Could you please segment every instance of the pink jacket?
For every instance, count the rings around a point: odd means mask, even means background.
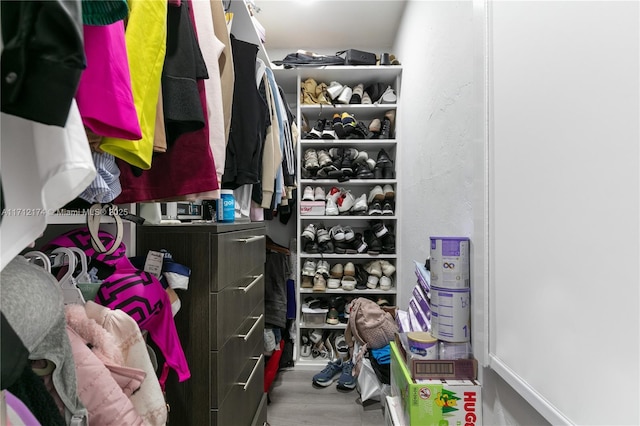
[[[76,371],[78,397],[88,410],[89,416],[89,423],[93,426],[119,426],[123,425],[132,426],[146,425],[144,421],[136,411],[129,398],[140,386],[146,375],[142,370],[121,366],[123,359],[122,354],[114,343],[113,337],[94,321],[87,319],[82,306],[71,305],[66,307],[67,331],[71,345]]]

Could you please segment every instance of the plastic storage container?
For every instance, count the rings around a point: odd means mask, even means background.
[[[233,190],[224,189],[220,191],[220,199],[218,199],[218,203],[216,211],[217,213],[217,221],[223,223],[233,223],[235,219],[235,200]]]

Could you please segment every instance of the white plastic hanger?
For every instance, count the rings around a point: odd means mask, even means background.
[[[92,282],[90,275],[88,273],[88,259],[86,254],[83,250],[78,247],[68,247],[76,256],[80,260],[81,270],[74,278],[75,278],[76,283],[88,283]]]
[[[85,300],[80,290],[76,285],[76,280],[73,275],[75,271],[76,263],[76,256],[73,251],[68,248],[61,247],[53,250],[51,254],[57,254],[53,265],[64,265],[64,255],[67,259],[68,270],[65,274],[59,281],[63,294],[63,300],[65,305],[70,304],[85,304]]]
[[[51,273],[51,262],[48,256],[44,253],[40,251],[35,250],[25,253],[24,256],[30,264],[31,263],[37,264],[36,261],[41,261],[43,265],[42,266],[47,272]]]

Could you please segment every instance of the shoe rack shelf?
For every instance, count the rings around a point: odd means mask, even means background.
[[[398,226],[400,214],[396,209],[400,193],[397,169],[392,177],[387,179],[377,178],[331,178],[310,176],[303,169],[305,165],[304,155],[307,149],[328,150],[335,148],[346,150],[350,148],[366,152],[369,158],[376,160],[382,149],[395,165],[399,164],[397,144],[402,140],[398,130],[398,111],[400,104],[400,94],[402,69],[398,66],[327,66],[315,68],[303,68],[276,71],[276,79],[288,95],[288,99],[295,102],[299,129],[298,150],[298,205],[300,207],[305,186],[322,187],[327,194],[332,187],[341,188],[352,193],[355,198],[367,194],[377,185],[391,185],[395,192],[393,215],[352,215],[348,214],[334,215],[297,215],[297,245],[296,256],[297,290],[296,295],[298,310],[297,317],[298,333],[294,350],[294,358],[299,365],[326,365],[326,359],[302,355],[302,337],[315,329],[340,333],[346,328],[346,323],[334,324],[325,323],[321,325],[316,321],[311,324],[305,323],[302,312],[302,306],[310,297],[323,299],[369,297],[374,300],[385,299],[392,305],[396,304],[397,286],[401,282],[402,271],[396,270],[392,277],[392,289],[371,288],[347,290],[342,288],[319,291],[301,287],[303,265],[308,258],[316,261],[325,260],[332,266],[351,262],[357,265],[365,265],[377,259],[397,265],[400,231]],[[306,253],[302,233],[309,224],[321,224],[328,230],[337,225],[350,227],[357,233],[363,234],[370,226],[372,220],[381,221],[395,237],[395,250],[391,253],[370,254],[366,253],[357,254],[317,253]],[[335,81],[352,89],[361,83],[365,87],[377,83],[389,86],[395,91],[398,100],[394,103],[385,103],[357,104],[313,105],[301,104],[300,91],[303,82],[310,78],[320,84]],[[332,121],[333,115],[347,113],[368,127],[375,118],[382,120],[389,110],[394,114],[393,130],[387,138],[322,139],[305,138],[304,121],[312,128],[320,120]]]

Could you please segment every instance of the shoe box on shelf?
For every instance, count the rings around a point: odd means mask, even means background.
[[[397,123],[402,68],[398,66],[329,66],[318,68],[296,69],[298,134],[298,191],[299,195],[298,236],[298,323],[300,338],[317,329],[340,335],[347,326],[349,302],[356,297],[368,297],[382,306],[395,306],[400,271],[396,271],[398,226],[398,182],[396,170],[400,139]],[[299,339],[298,361],[313,362],[315,352],[303,347],[303,339]]]

